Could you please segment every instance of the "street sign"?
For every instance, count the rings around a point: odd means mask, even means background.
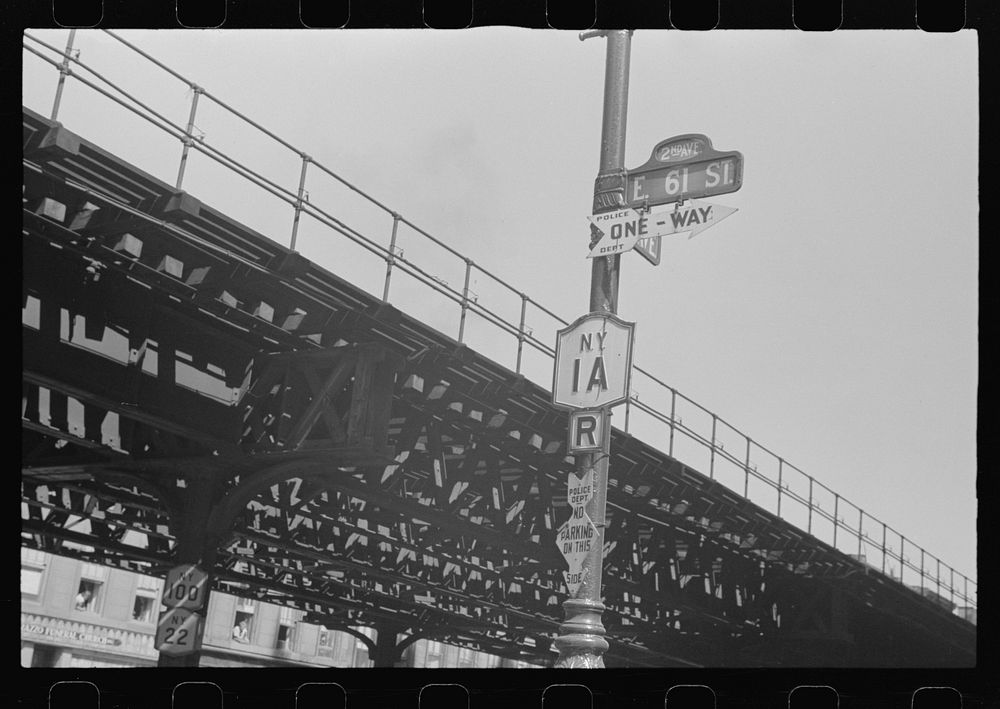
[[[630,381],[635,323],[629,323],[608,312],[583,315],[573,323],[557,332],[552,401],[555,406],[564,410],[595,409],[614,406],[626,400]]]
[[[649,214],[647,218],[649,230],[661,236],[690,231],[689,239],[735,213],[739,209],[717,204],[694,200],[689,200],[682,206],[676,205],[672,208]]]
[[[162,653],[171,656],[184,656],[195,652],[201,648],[202,632],[202,616],[197,612],[183,608],[172,608],[161,612],[158,623],[154,647]]]
[[[662,248],[662,236],[656,236],[654,237],[644,237],[639,239],[636,243],[634,250],[655,266],[660,263]]]
[[[586,513],[585,509],[582,505],[574,508],[570,517],[558,530],[556,539],[559,550],[566,560],[569,567],[564,574],[571,597],[575,596],[585,577],[584,562],[593,545],[597,544],[599,537],[597,529]]]
[[[567,481],[567,502],[572,510],[571,516],[557,531],[557,546],[569,566],[564,575],[570,595],[574,597],[590,569],[584,569],[584,561],[594,545],[598,543],[598,532],[585,510],[585,505],[593,498],[595,485],[595,472],[593,468],[589,468],[580,476],[570,472]]]
[[[191,610],[199,610],[204,606],[208,589],[208,575],[193,564],[181,564],[171,569],[167,575],[162,599],[162,603],[169,608],[181,608]]]
[[[713,149],[709,138],[701,134],[685,134],[662,141],[656,145],[648,161],[635,169],[627,170],[626,189],[626,206],[634,208],[650,207],[686,199],[705,197],[737,191],[742,186],[743,156],[739,151],[720,152]]]
[[[587,217],[602,233],[601,238],[595,243],[587,257],[592,258],[600,256],[611,256],[632,250],[639,239],[649,234],[647,220],[644,215],[633,209],[625,209],[612,212],[597,214]]]
[[[683,206],[676,204],[671,208],[651,213],[627,209],[605,214],[593,215],[590,219],[602,233],[602,237],[596,242],[589,253],[587,258],[624,253],[638,247],[640,240],[648,240],[683,232],[690,231],[690,238],[736,212],[736,208],[689,199]],[[657,242],[656,263],[661,245]]]
[[[569,430],[568,452],[573,453],[600,450],[602,445],[603,435],[606,428],[607,414],[604,410],[586,411],[571,411],[569,418]]]
[[[567,502],[573,509],[584,506],[592,499],[594,491],[594,468],[588,468],[581,478],[574,473],[569,473],[567,481]]]

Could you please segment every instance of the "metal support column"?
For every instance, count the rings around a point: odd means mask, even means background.
[[[516,365],[516,373],[521,374],[523,347],[525,340],[526,310],[528,298],[524,293],[520,294],[521,303],[520,318],[518,330],[518,343]]]
[[[290,242],[290,249],[294,251],[296,244],[298,228],[305,194],[305,183],[308,165],[311,159],[307,154],[301,153],[302,164],[301,169],[296,201],[294,207],[294,217]]]
[[[671,389],[671,402],[670,423],[669,442],[668,455],[673,456],[674,442],[674,438],[676,421],[675,417],[676,413],[676,390]]]
[[[388,302],[389,291],[393,267],[395,260],[396,246],[398,227],[401,218],[399,214],[392,213],[393,223],[389,249],[389,252],[386,258],[387,263],[384,283],[383,297],[382,298],[383,302]]]
[[[863,554],[862,548],[862,541],[864,534],[863,530],[864,514],[863,510],[859,510],[859,514],[858,537],[858,553],[859,561]]]
[[[597,530],[597,539],[583,564],[584,579],[576,595],[563,602],[565,619],[553,644],[560,654],[555,665],[559,668],[604,668],[603,655],[609,648],[601,618],[605,607],[602,602],[603,547],[606,524],[606,505],[610,440],[610,426],[605,426],[601,451],[576,455],[576,467],[579,475],[585,475],[588,470],[594,470],[594,495],[584,508]],[[624,164],[625,131],[627,112],[628,78],[631,32],[626,30],[581,34],[581,39],[601,35],[607,36],[607,45],[600,167],[595,185],[593,213],[610,211],[624,204],[625,179]],[[604,312],[617,313],[620,255],[593,258],[589,305],[589,312]],[[595,242],[596,227],[591,228],[591,248]]]
[[[195,120],[199,98],[204,89],[192,83],[191,87],[193,94],[188,124],[185,131],[185,135],[183,139],[183,148],[175,188],[180,190],[182,185],[187,161],[190,148],[193,143],[192,135],[195,125]]]
[[[745,472],[744,498],[749,498],[749,489],[750,463],[751,441],[747,436],[746,441],[746,447],[745,464],[744,468]]]
[[[59,67],[60,76],[58,82],[51,116],[51,120],[56,121],[66,78],[71,72],[69,66],[76,30],[70,30],[62,61]]]
[[[374,648],[371,657],[374,668],[392,668],[401,659],[402,649],[397,642],[398,635],[401,630],[399,626],[387,623],[376,625],[377,635]]]
[[[833,531],[833,545],[836,549],[839,523],[839,495],[835,494],[834,500],[833,523],[834,526]]]
[[[808,512],[807,533],[811,534],[812,532],[813,499],[813,480],[810,476],[809,481]]]
[[[778,470],[777,493],[777,497],[776,516],[780,518],[781,516],[781,500],[783,485],[783,459],[778,458]]]
[[[712,413],[712,428],[710,446],[710,453],[709,478],[714,480],[714,466],[716,447],[717,417]]]
[[[465,257],[465,269],[464,282],[461,300],[461,313],[458,337],[460,343],[464,341],[464,334],[467,311],[469,306],[469,288],[471,275],[471,271],[473,263],[471,259]]]
[[[177,508],[181,510],[179,518],[171,520],[177,542],[176,551],[177,564],[194,564],[208,574],[206,599],[201,614],[203,619],[207,612],[213,581],[212,573],[216,560],[219,540],[209,527],[209,519],[216,502],[217,476],[210,471],[198,470],[188,470],[177,476],[184,481],[184,488],[177,488],[178,498]],[[200,665],[201,649],[187,655],[172,658],[161,651],[158,661],[159,667],[196,667]],[[203,632],[203,626],[198,633]]]

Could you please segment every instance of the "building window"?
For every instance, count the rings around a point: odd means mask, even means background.
[[[277,639],[277,649],[290,650],[292,641],[294,636],[294,630],[293,626],[281,624],[278,628]]]
[[[283,607],[279,609],[279,623],[277,635],[276,648],[283,650],[291,650],[294,642],[295,614],[295,610],[287,607]]]
[[[37,550],[21,548],[21,595],[36,598],[41,594],[42,579],[45,566],[45,553]]]
[[[244,643],[249,643],[253,629],[253,624],[256,608],[256,602],[238,598],[232,633],[233,641]]]
[[[426,651],[424,659],[423,667],[430,668],[437,668],[442,667],[442,662],[444,658],[444,648],[441,642],[430,640],[426,644]]]
[[[354,642],[353,662],[348,666],[357,667],[370,667],[371,664],[367,644],[358,638],[348,635]],[[352,628],[374,641],[376,636],[376,632],[374,628],[362,626]]]
[[[144,623],[151,623],[153,620],[153,613],[155,605],[155,599],[147,596],[137,594],[134,601],[132,616],[133,620]]]
[[[85,563],[82,569],[78,589],[74,601],[74,608],[79,611],[92,612],[98,612],[102,598],[102,594],[108,573],[108,568],[95,564]]]
[[[160,580],[152,577],[138,576],[136,594],[133,605],[132,618],[136,622],[151,623],[157,620],[154,615],[159,604],[158,600],[160,593]]]
[[[92,612],[96,611],[99,599],[102,584],[88,579],[81,579],[79,585],[77,594],[75,598],[74,606],[76,610],[83,611]]]
[[[60,648],[47,645],[39,644],[34,646],[31,661],[31,667],[55,667],[61,651]]]
[[[335,633],[324,626],[320,626],[318,636],[318,644],[317,653],[319,656],[332,658],[334,653],[335,637]]]
[[[474,651],[468,648],[459,648],[458,655],[458,668],[473,668],[475,665],[475,655]]]
[[[22,565],[20,579],[22,596],[31,596],[36,597],[40,594],[41,588],[42,570]]]

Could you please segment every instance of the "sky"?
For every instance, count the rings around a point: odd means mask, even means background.
[[[739,31],[647,31],[632,36],[625,168],[643,165],[657,142],[684,133],[704,133],[718,151],[740,150],[744,159],[742,189],[706,200],[739,211],[691,240],[685,234],[664,239],[662,263],[655,267],[634,253],[623,255],[618,315],[636,324],[635,362],[754,441],[751,463],[772,476],[775,462],[756,448],[762,445],[965,574],[976,577],[976,429],[978,281],[978,118],[976,33]],[[606,39],[580,41],[576,32],[481,27],[462,31],[215,31],[121,31],[117,33],[474,262],[469,290],[516,326],[522,292],[569,322],[587,311],[590,277],[588,220],[599,157]],[[58,114],[64,126],[173,185],[182,145],[70,78]],[[79,59],[182,127],[188,121],[192,90],[99,31],[77,32]],[[184,175],[185,191],[288,246],[293,208],[193,152]],[[294,192],[301,170],[301,157],[253,131],[202,95],[194,134]],[[311,218],[302,219],[295,248],[324,267],[380,296],[386,264]],[[306,187],[310,202],[383,246],[389,243],[393,218],[310,166]],[[459,308],[417,286],[398,270],[393,276],[391,302],[456,338]],[[462,289],[465,264],[403,224],[396,246],[454,288]],[[25,51],[23,93],[25,106],[50,116],[58,72]],[[467,343],[513,369],[516,344],[471,315],[465,333]],[[531,306],[526,321],[534,336],[552,347],[559,324]],[[631,386],[639,400],[670,410],[667,391],[638,376]],[[666,451],[665,430],[633,412],[633,433]],[[551,361],[534,352],[525,355],[524,372],[545,387],[551,382]],[[707,474],[704,450],[678,445],[677,457]],[[719,439],[741,460],[746,442],[720,426]],[[28,30],[30,35],[61,49],[66,30]],[[686,403],[685,424],[704,427],[707,416]],[[513,292],[496,285],[479,267],[511,283]]]

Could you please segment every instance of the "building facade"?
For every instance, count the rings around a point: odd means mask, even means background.
[[[21,665],[25,667],[156,667],[159,655],[154,646],[163,583],[160,579],[21,547]],[[351,634],[304,622],[301,611],[214,591],[209,595],[200,666],[215,667],[267,667],[272,666],[371,667],[367,644]],[[420,640],[407,647],[400,666],[454,668],[535,667],[529,664],[428,640]],[[374,640],[374,630],[360,627],[355,630]]]

